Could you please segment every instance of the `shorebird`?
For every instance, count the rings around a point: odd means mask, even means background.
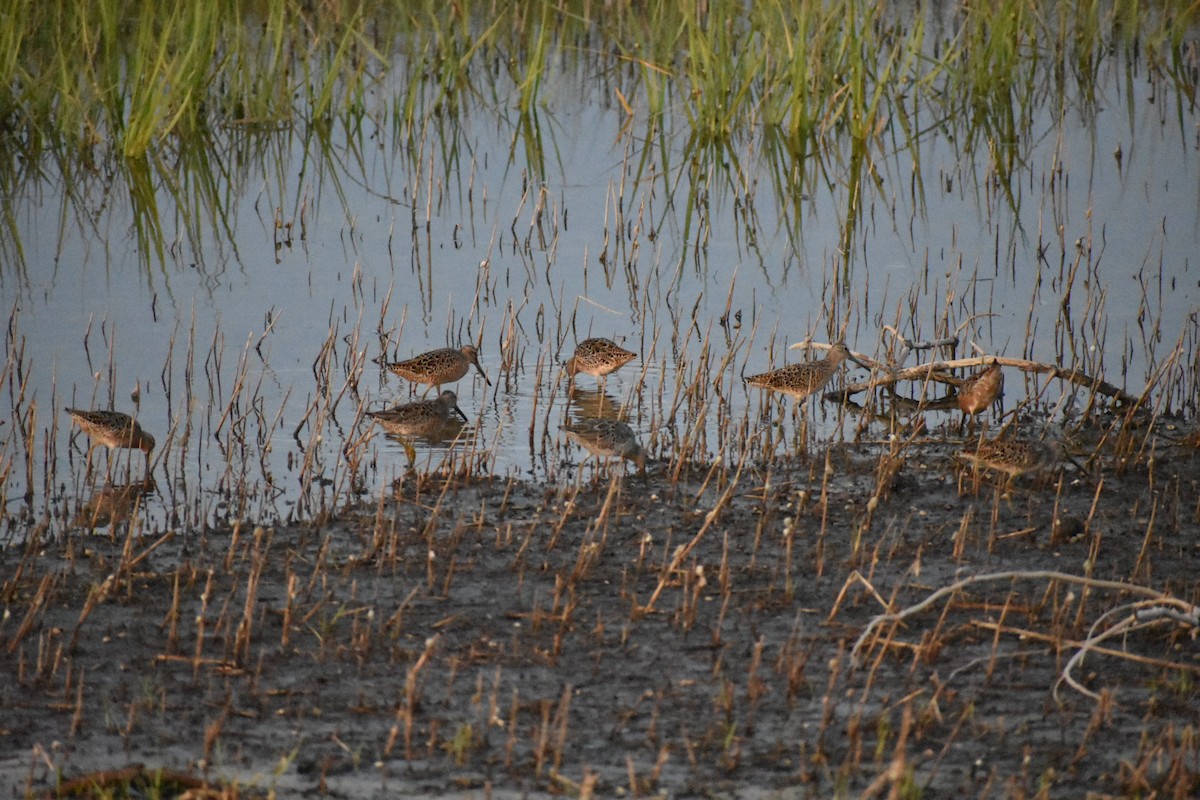
[[[141,449],[146,455],[147,475],[150,470],[150,455],[156,444],[153,436],[143,430],[135,419],[124,413],[108,410],[89,410],[66,408],[66,412],[89,438],[89,444],[86,460],[86,468],[89,473],[92,450],[99,445],[103,445],[110,449],[109,465],[111,470],[111,451],[116,448]]]
[[[843,342],[837,342],[830,348],[825,358],[793,364],[767,373],[745,377],[744,380],[747,385],[792,395],[797,401],[801,401],[825,386],[843,361],[850,356],[850,352]]]
[[[573,380],[575,375],[581,372],[602,379],[636,357],[636,353],[622,348],[607,338],[589,338],[579,343],[573,356],[567,360],[564,366],[569,377]]]
[[[1013,478],[1028,473],[1034,473],[1052,469],[1058,465],[1058,454],[1053,446],[1040,442],[1030,442],[1014,439],[994,439],[981,441],[972,449],[963,450],[958,454],[960,459],[975,466],[1006,474]]]
[[[384,369],[417,384],[424,384],[436,387],[439,391],[442,384],[456,382],[466,375],[472,365],[490,387],[491,381],[484,372],[478,360],[478,349],[471,345],[465,345],[459,349],[443,348],[423,353],[405,361],[391,362],[379,358],[379,362]]]
[[[422,400],[397,406],[383,411],[367,412],[367,415],[375,420],[389,433],[403,435],[415,435],[428,436],[437,432],[447,424],[452,411],[457,413],[464,421],[468,419],[457,404],[456,393],[446,389],[435,400]]]
[[[575,423],[565,424],[559,427],[570,439],[600,459],[615,458],[627,459],[635,463],[641,472],[645,474],[645,454],[630,426],[618,420],[603,418],[586,418]]]
[[[994,360],[989,366],[965,378],[957,387],[956,399],[958,407],[967,415],[976,415],[986,411],[997,398],[1002,390],[1004,381],[1002,369],[998,361]]]
[[[1018,477],[1028,474],[1035,478],[1042,478],[1056,472],[1064,459],[1069,460],[1086,474],[1086,470],[1066,452],[1061,442],[1028,441],[1004,438],[979,441],[974,448],[961,451],[955,456],[963,463],[970,466],[977,477],[981,470],[999,473],[1007,476],[1004,485],[1009,487]]]

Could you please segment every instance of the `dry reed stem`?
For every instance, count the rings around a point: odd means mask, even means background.
[[[212,594],[215,588],[215,570],[210,569],[207,573],[207,578],[205,587],[201,594],[201,607],[195,618],[195,646],[193,654],[193,681],[198,680],[200,667],[206,661],[203,657],[203,649],[206,638],[207,614]]]
[[[906,699],[903,706],[901,726],[893,751],[893,756],[885,770],[878,775],[863,791],[859,796],[860,800],[879,796],[885,788],[890,786],[889,800],[899,800],[901,787],[907,771],[906,749],[913,724],[913,717],[910,699]]]
[[[561,769],[563,753],[566,743],[568,731],[569,711],[574,687],[568,682],[564,687],[554,718],[553,727],[556,733],[553,745],[552,769],[557,772]]]
[[[390,755],[400,734],[400,724],[402,719],[405,750],[405,758],[412,760],[413,754],[411,747],[417,697],[417,678],[429,661],[441,635],[437,634],[425,640],[425,647],[418,659],[407,672],[403,700],[397,704],[396,721],[391,728],[384,747],[384,755]]]
[[[166,650],[172,654],[178,646],[181,592],[181,570],[176,570],[173,575],[172,601],[169,609],[160,626],[160,630],[167,627],[167,641]]]
[[[738,486],[746,460],[746,455],[743,450],[738,467],[728,486],[710,511],[706,513],[704,522],[699,530],[688,543],[677,548],[669,565],[664,569],[657,585],[648,602],[642,606],[635,606],[633,615],[635,619],[651,612],[656,602],[672,576],[682,562],[698,544],[718,518],[722,510],[731,500]]]
[[[251,559],[249,575],[247,576],[242,618],[237,625],[233,649],[233,660],[239,664],[247,664],[249,660],[252,634],[260,580],[266,563],[272,531],[257,527],[254,532],[254,551]]]
[[[847,593],[851,586],[857,583],[862,584],[881,606],[886,609],[894,606],[884,599],[869,580],[856,568],[847,578],[843,584],[825,621],[826,624],[831,624],[836,616]]]
[[[8,641],[6,649],[9,654],[14,653],[22,640],[33,628],[36,621],[41,615],[51,602],[51,593],[58,581],[57,577],[51,573],[43,576],[36,591],[27,606],[25,615],[16,631]]]
[[[117,575],[111,573],[101,584],[92,586],[73,630],[70,641],[70,648],[73,649],[77,644],[80,631],[84,623],[99,604],[108,598],[116,589],[119,585],[119,579]]]

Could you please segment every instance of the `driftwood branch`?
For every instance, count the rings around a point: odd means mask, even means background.
[[[860,653],[883,625],[898,623],[925,610],[942,598],[956,593],[971,585],[1003,581],[1026,580],[1057,580],[1081,585],[1096,589],[1102,589],[1138,595],[1149,598],[1152,602],[1165,606],[1175,606],[1185,614],[1194,613],[1194,607],[1157,590],[1132,584],[1097,579],[1055,571],[1006,571],[970,576],[933,592],[919,603],[896,612],[881,614],[872,618],[857,639],[851,650],[851,656],[861,664]]]
[[[1054,698],[1058,700],[1058,686],[1064,683],[1083,695],[1099,701],[1100,696],[1083,686],[1074,676],[1074,672],[1089,653],[1102,653],[1144,663],[1147,658],[1100,647],[1104,641],[1166,621],[1194,628],[1200,627],[1200,607],[1151,588],[1053,571],[1007,571],[972,576],[934,591],[921,601],[901,610],[877,615],[870,620],[853,645],[851,655],[857,665],[863,663],[863,650],[878,640],[884,626],[898,624],[908,618],[924,611],[940,600],[956,593],[973,584],[1022,580],[1057,580],[1080,585],[1092,589],[1139,595],[1144,599],[1105,612],[1092,626],[1087,639],[1080,643],[1043,635],[1035,635],[1060,647],[1074,647],[1078,650],[1068,659],[1053,690]],[[1157,666],[1196,672],[1195,667],[1185,664],[1167,664],[1154,660]],[[1101,629],[1110,619],[1124,615],[1108,628]],[[1033,632],[1021,632],[1026,636]]]
[[[956,347],[959,343],[959,334],[970,321],[968,320],[959,326],[955,334],[934,340],[916,341],[910,339],[903,335],[895,326],[887,325],[883,326],[883,330],[891,335],[900,344],[896,356],[897,365],[903,365],[912,352],[931,349],[943,346]]]
[[[1194,628],[1200,627],[1200,608],[1173,599],[1168,603],[1157,601],[1144,601],[1114,609],[1104,615],[1092,625],[1088,638],[1082,642],[1063,668],[1052,694],[1056,702],[1060,702],[1058,695],[1059,684],[1064,683],[1076,691],[1096,701],[1101,699],[1100,695],[1084,687],[1074,676],[1074,672],[1090,652],[1100,651],[1099,645],[1106,640],[1125,636],[1139,629],[1152,626],[1163,621],[1178,623]],[[1121,610],[1134,610],[1107,629],[1100,630],[1101,623]],[[1145,659],[1122,652],[1115,655],[1141,662]]]
[[[989,355],[975,357],[936,361],[905,368],[898,368],[851,350],[850,358],[873,373],[868,380],[850,384],[836,394],[843,398],[876,388],[892,385],[900,381],[931,381],[956,386],[961,383],[961,378],[948,374],[949,370],[986,366],[994,363],[1028,372],[1046,375],[1066,381],[1112,398],[1121,404],[1136,406],[1144,399],[1133,395],[1102,379],[1077,369],[1067,369],[1055,364],[1024,359]],[[906,356],[908,352],[928,349],[957,342],[957,336],[926,342],[910,342],[900,336]],[[803,348],[826,351],[832,345],[806,340],[789,345],[789,349]]]
[[[1053,364],[1009,357],[989,356],[937,361],[901,369],[895,369],[868,357],[852,352],[853,359],[873,372],[869,380],[848,385],[843,389],[846,396],[902,381],[933,381],[955,385],[961,380],[944,372],[949,370],[989,365],[994,362],[1004,366],[1058,378],[1113,398],[1119,402],[1129,404],[1138,404],[1138,398],[1103,380],[1077,369],[1069,370]]]

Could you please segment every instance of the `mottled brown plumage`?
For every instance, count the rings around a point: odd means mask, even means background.
[[[150,462],[150,455],[156,444],[154,437],[142,429],[137,421],[127,414],[110,410],[88,410],[67,408],[66,412],[89,438],[87,461],[89,468],[92,450],[101,444],[111,450],[121,448],[142,450],[145,454],[148,469]]]
[[[393,362],[381,361],[381,366],[386,370],[415,383],[435,386],[440,390],[442,384],[455,382],[464,377],[473,365],[488,385],[492,384],[478,361],[478,350],[474,346],[466,345],[459,349],[445,348],[426,352],[405,361]]]
[[[957,388],[957,405],[966,415],[975,415],[986,411],[997,398],[1002,390],[1004,381],[1002,368],[997,361],[993,361],[989,366],[965,378]]]
[[[96,528],[119,524],[128,520],[135,510],[143,506],[145,497],[157,491],[157,485],[153,478],[147,477],[143,480],[127,484],[106,486],[95,493],[76,514],[73,522],[77,527]]]
[[[598,378],[602,378],[613,372],[636,357],[637,353],[623,349],[607,338],[590,338],[578,343],[574,354],[564,365],[568,375],[572,378],[580,372],[588,374]]]
[[[974,447],[960,452],[957,458],[977,469],[989,470],[1007,475],[1009,481],[1026,474],[1041,476],[1057,469],[1063,456],[1061,447],[1054,443],[1024,441],[1015,439],[995,439],[981,441]]]
[[[467,418],[457,404],[457,398],[454,392],[445,389],[435,400],[424,400],[400,405],[388,410],[366,413],[375,420],[389,433],[405,435],[431,435],[442,429],[448,423],[451,412],[456,412],[465,422]]]
[[[826,385],[832,377],[841,363],[851,355],[845,343],[839,342],[831,347],[826,357],[822,359],[794,364],[766,373],[750,376],[744,379],[747,385],[788,394],[799,400],[803,400]]]

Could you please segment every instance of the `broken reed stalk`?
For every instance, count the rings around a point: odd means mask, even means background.
[[[167,628],[167,644],[165,649],[168,654],[174,654],[178,646],[181,593],[182,570],[176,568],[172,577],[172,601],[167,613],[160,625],[160,629]]]
[[[286,650],[290,645],[291,632],[297,599],[298,576],[289,569],[286,580],[286,597],[281,622],[281,637],[280,646],[282,650]]]
[[[889,798],[906,796],[902,789],[908,773],[906,751],[913,724],[913,716],[910,699],[906,699],[903,705],[901,727],[893,751],[893,755],[886,769],[878,775],[863,791],[859,796],[860,800],[865,800],[881,795],[886,788],[890,787]]]
[[[602,547],[606,543],[610,515],[613,509],[619,502],[623,485],[624,477],[621,473],[611,474],[603,503],[585,531],[585,541],[593,541]],[[623,469],[623,463],[622,459],[616,459],[616,469]]]
[[[817,536],[815,558],[815,573],[818,578],[823,577],[825,565],[825,549],[829,525],[829,513],[830,483],[835,473],[831,461],[831,451],[826,449],[824,457],[824,467],[822,472],[821,491],[819,502],[820,518],[820,527]]]
[[[533,767],[534,775],[539,777],[543,774],[548,756],[549,743],[551,728],[551,722],[550,715],[552,702],[548,700],[541,700],[539,704],[541,714],[541,718],[537,733],[537,738],[533,745],[534,755],[534,763]]]
[[[399,637],[403,630],[403,617],[405,612],[422,588],[419,584],[413,588],[395,610],[388,618],[383,627],[392,637]]]
[[[564,491],[570,491],[572,495],[568,498],[564,496],[562,499],[563,509],[554,527],[549,541],[546,546],[546,550],[550,551],[554,549],[561,533],[570,518],[571,514],[575,509],[578,498],[582,490],[582,485],[577,482],[573,486],[565,488]]]
[[[168,531],[153,542],[136,555],[131,554],[124,556],[116,574],[128,576],[138,566],[156,550],[160,547],[173,539],[176,534],[172,531]],[[131,522],[130,530],[136,530],[136,526]]]
[[[414,664],[407,672],[403,698],[397,705],[396,720],[390,730],[384,748],[383,755],[390,755],[401,732],[401,723],[403,723],[403,731],[405,751],[405,758],[411,760],[413,756],[412,747],[412,737],[417,699],[417,681],[420,673],[428,663],[440,638],[440,633],[426,639],[424,649]]]
[[[198,681],[200,668],[204,662],[203,651],[206,638],[207,615],[209,606],[215,586],[215,570],[208,569],[205,587],[201,594],[201,607],[194,618],[195,630],[195,646],[193,654],[193,681]]]
[[[553,768],[556,772],[561,769],[563,754],[567,740],[570,704],[573,693],[573,686],[568,682],[563,688],[559,703],[555,713],[554,726],[556,734],[553,746],[552,760]]]
[[[256,527],[254,531],[254,547],[246,584],[243,613],[236,630],[232,657],[235,662],[244,666],[249,663],[251,641],[260,580],[267,561],[267,552],[270,546],[273,530]]]
[[[15,652],[24,638],[33,629],[36,622],[41,616],[52,601],[52,592],[59,579],[53,574],[46,574],[42,578],[34,595],[28,603],[25,615],[16,631],[8,640],[6,644],[6,650],[10,654]]]
[[[99,604],[109,597],[116,589],[119,584],[116,574],[110,574],[98,585],[93,585],[89,590],[88,595],[72,633],[69,646],[71,650],[77,646],[79,633],[84,623]]]
[[[826,624],[830,624],[836,616],[851,586],[861,584],[883,609],[895,608],[894,597],[899,590],[899,585],[893,591],[893,602],[884,599],[869,580],[856,568],[847,578],[838,594],[830,611],[826,618]],[[905,576],[913,573],[914,568],[910,567]]]
[[[85,669],[81,666],[77,675],[76,695],[73,713],[68,734],[68,738],[74,739],[80,731],[82,727],[85,707],[83,695],[85,682]]]
[[[669,565],[664,568],[657,585],[650,598],[645,605],[633,607],[633,617],[637,619],[651,612],[659,597],[666,587],[672,576],[717,520],[725,507],[731,500],[737,488],[747,460],[745,450],[738,461],[738,467],[729,484],[718,500],[705,516],[702,526],[687,544],[677,547]]]

